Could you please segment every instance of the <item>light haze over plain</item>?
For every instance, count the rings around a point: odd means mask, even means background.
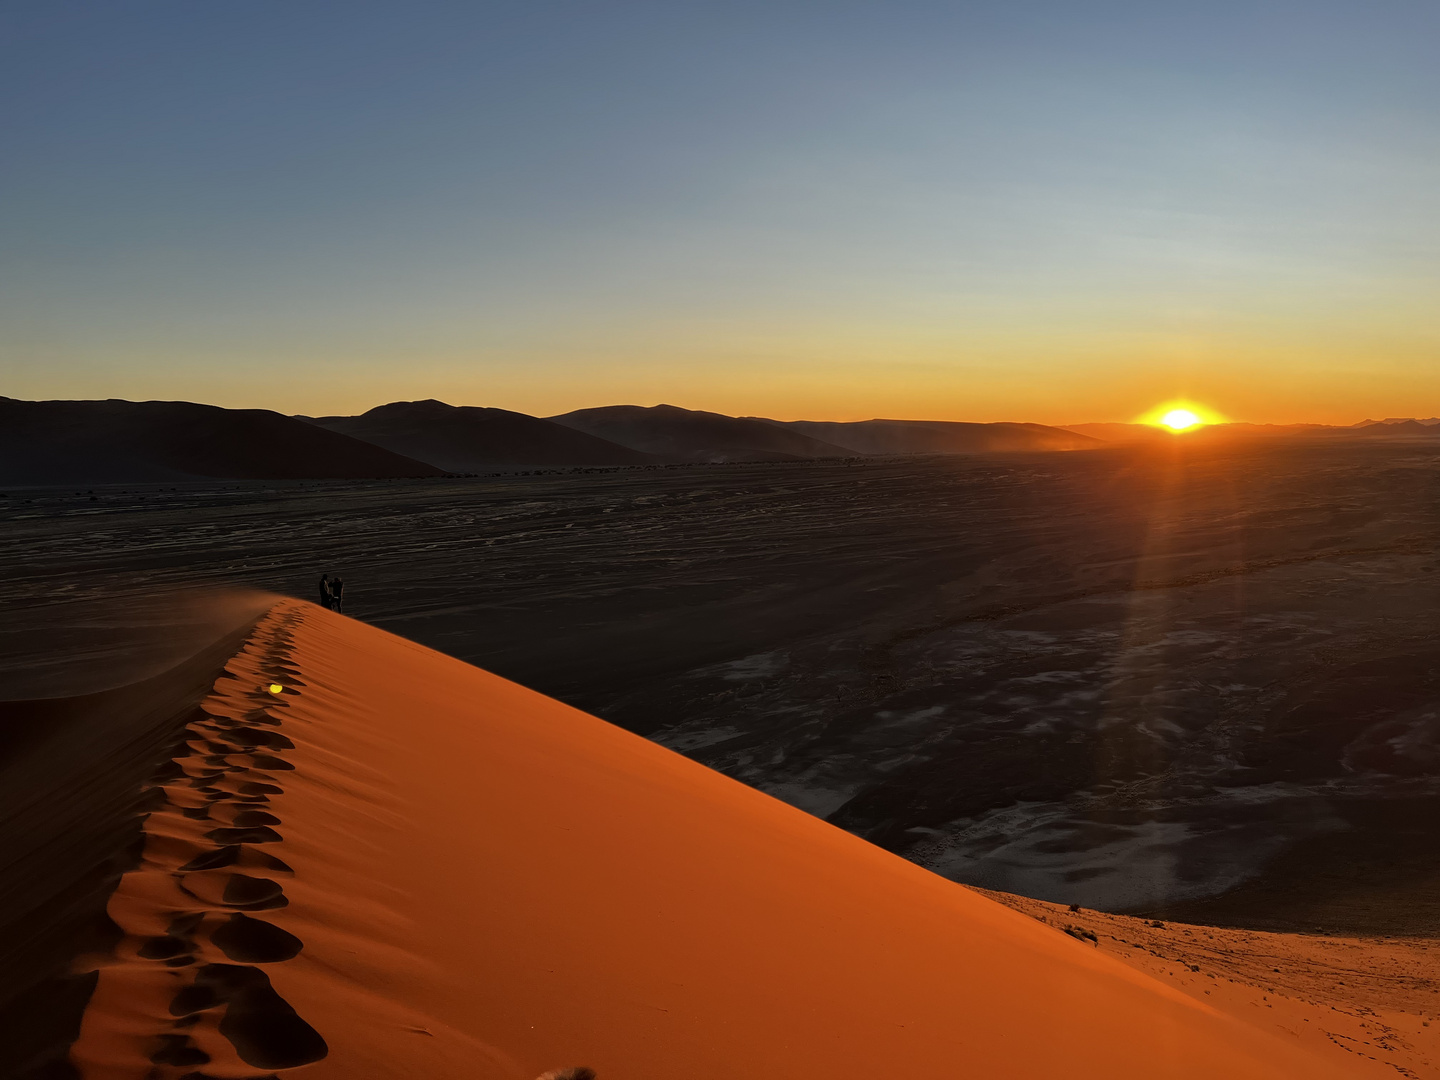
[[[1440,412],[1440,64],[1440,8],[1432,3],[625,3],[77,3],[27,0],[0,5],[0,393],[21,397],[171,398],[312,414],[356,412],[387,400],[426,397],[547,414],[613,402],[658,403],[791,419],[1128,420],[1166,397],[1189,396],[1237,419],[1335,422]]]

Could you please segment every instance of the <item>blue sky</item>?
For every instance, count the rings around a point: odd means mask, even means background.
[[[888,3],[884,4],[12,3],[0,6],[0,393],[29,397],[169,397],[309,412],[355,411],[386,400],[427,396],[548,413],[620,400],[836,420],[878,415],[1065,421],[1127,418],[1164,396],[1189,395],[1246,420],[1331,420],[1440,411],[1440,64],[1440,7],[1433,4]]]

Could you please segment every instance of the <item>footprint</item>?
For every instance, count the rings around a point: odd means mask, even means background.
[[[267,826],[248,828],[216,828],[204,834],[205,838],[222,845],[268,843],[280,842],[283,838],[278,832]]]
[[[161,1065],[187,1066],[205,1064],[211,1061],[210,1055],[194,1045],[187,1035],[158,1035],[159,1047],[148,1056],[152,1064]]]
[[[288,902],[279,883],[269,878],[255,877],[246,874],[200,871],[184,875],[178,882],[180,888],[200,901],[211,905],[252,910],[267,910],[287,906]]]
[[[137,955],[146,959],[166,960],[181,956],[189,952],[191,947],[191,943],[181,938],[169,935],[148,938],[137,951]]]
[[[279,883],[267,878],[259,878],[241,874],[232,874],[226,884],[221,901],[228,906],[255,909],[269,909],[288,905],[288,901],[284,896],[283,889]]]
[[[227,1007],[219,1025],[220,1033],[232,1043],[241,1059],[248,1065],[269,1069],[291,1068],[321,1060],[328,1054],[328,1046],[318,1032],[301,1018],[272,988],[268,977],[258,968],[232,965],[210,964],[197,971],[195,988],[209,990],[217,1002],[224,1001]]]
[[[211,940],[229,959],[248,964],[279,962],[293,958],[301,951],[303,944],[299,938],[274,925],[236,912],[211,934]]]
[[[182,873],[201,870],[216,869],[232,865],[237,861],[242,850],[239,845],[231,844],[196,856],[177,869]]]
[[[215,807],[213,816],[217,825],[228,825],[240,828],[250,828],[258,826],[272,826],[281,824],[281,819],[272,813],[243,802],[226,802]]]

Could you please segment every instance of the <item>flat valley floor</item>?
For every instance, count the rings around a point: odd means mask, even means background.
[[[243,483],[8,491],[0,501],[0,699],[60,695],[136,681],[219,636],[257,604],[243,590],[268,590],[314,599],[321,572],[345,577],[347,613],[596,713],[966,884],[1151,918],[1314,933],[1431,935],[1440,922],[1440,449],[1429,442],[1343,445],[1286,441],[1204,445],[1171,445],[1068,453],[606,470],[405,482]]]

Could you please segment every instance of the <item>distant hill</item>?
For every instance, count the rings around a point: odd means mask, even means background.
[[[561,424],[504,409],[454,406],[432,399],[384,404],[357,416],[300,417],[309,422],[453,472],[466,472],[535,466],[598,466],[643,464],[657,460],[650,455]]]
[[[861,422],[778,421],[763,420],[866,455],[948,454],[1004,451],[1052,451],[1090,449],[1102,445],[1102,440],[1066,429],[1026,423],[979,423],[875,419]]]
[[[698,462],[781,461],[854,456],[854,451],[766,421],[750,418],[735,418],[716,413],[690,410],[664,404],[651,407],[625,405],[586,409],[548,418],[553,422],[642,452],[675,461]]]
[[[1352,428],[1338,430],[1343,431],[1352,436],[1362,436],[1366,438],[1420,438],[1433,439],[1440,438],[1440,422],[1432,419],[1420,420],[1409,418],[1401,419],[1392,418],[1381,421],[1366,421]]]
[[[1098,440],[1104,443],[1122,443],[1144,441],[1170,437],[1170,433],[1154,426],[1145,424],[1115,423],[1105,423],[1101,422],[1067,425],[1062,429]]]
[[[0,396],[0,484],[151,482],[197,479],[290,479],[419,477],[441,475],[444,470],[356,439],[266,410],[234,410],[185,402],[104,400],[94,401],[23,401]]]

